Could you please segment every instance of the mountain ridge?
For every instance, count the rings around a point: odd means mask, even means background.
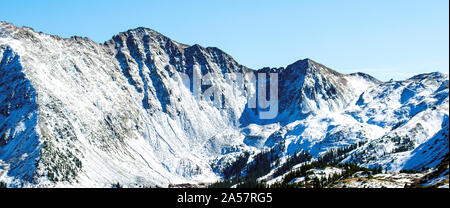
[[[22,28],[0,21],[0,74],[0,102],[0,180],[17,187],[51,187],[56,186],[107,187],[118,182],[132,186],[166,186],[174,183],[214,181],[221,177],[221,170],[243,152],[249,152],[253,155],[265,150],[285,145],[282,157],[287,157],[300,150],[309,151],[315,157],[331,149],[363,142],[368,143],[353,152],[354,158],[346,158],[366,166],[383,165],[398,170],[404,164],[400,161],[388,162],[398,154],[387,151],[383,156],[376,152],[365,155],[369,145],[380,146],[380,141],[390,141],[393,146],[385,148],[402,150],[402,158],[407,161],[412,141],[414,149],[432,138],[448,146],[448,139],[434,137],[448,114],[448,75],[436,73],[418,75],[403,82],[382,82],[368,75],[361,73],[347,75],[337,72],[309,59],[300,60],[284,68],[266,68],[254,70],[239,64],[229,55],[217,48],[197,45],[190,46],[176,42],[151,29],[139,28],[120,33],[101,45],[87,38],[74,37],[67,39],[36,32],[29,28]],[[253,74],[275,72],[280,76],[280,104],[278,118],[261,123],[247,104],[256,87],[249,79],[245,79],[244,90],[235,90],[235,80],[228,82],[225,74]],[[179,80],[183,73],[193,77],[194,73],[211,74],[213,85],[223,93],[220,101],[227,104],[219,109],[206,99],[197,97]],[[393,133],[413,132],[416,137],[411,140],[386,138]],[[436,149],[436,153],[417,160],[423,163],[445,153],[445,149]],[[421,126],[414,120],[429,121]],[[370,160],[374,155],[379,159]]]

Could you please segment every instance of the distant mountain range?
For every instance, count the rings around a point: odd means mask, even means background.
[[[342,150],[334,159],[340,163],[353,163],[365,168],[381,168],[388,171],[417,170],[436,167],[449,156],[449,79],[447,74],[437,73],[420,74],[404,81],[382,82],[365,73],[342,74],[309,59],[300,60],[284,68],[266,68],[255,70],[241,65],[220,49],[195,45],[191,46],[176,42],[151,29],[138,28],[121,33],[101,44],[84,37],[63,38],[38,32],[26,27],[19,28],[9,23],[0,21],[0,181],[11,187],[107,187],[119,183],[129,187],[166,187],[170,184],[209,183],[222,179],[227,168],[246,155],[239,174],[245,175],[250,169],[243,168],[256,162],[257,156],[267,152],[277,153],[277,161],[269,165],[269,170],[260,179],[274,180],[277,171],[290,159],[300,153],[310,154],[313,161],[333,151]],[[249,98],[256,96],[258,85],[248,77],[271,73],[278,75],[278,115],[269,119],[262,119],[258,116],[262,109],[249,106]],[[222,95],[217,98],[222,105],[218,107],[206,96],[199,96],[181,79],[185,75],[191,78],[196,75],[209,76],[208,85]],[[243,88],[237,87],[239,75],[244,75]],[[296,164],[283,172],[287,173],[300,165]]]

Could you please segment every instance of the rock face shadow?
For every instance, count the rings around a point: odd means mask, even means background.
[[[36,164],[40,156],[39,146],[38,125],[38,117],[37,94],[31,82],[28,80],[23,72],[23,67],[20,61],[20,57],[11,47],[2,45],[0,48],[0,144],[0,171],[7,171],[7,176],[13,179],[18,179],[30,182],[33,182],[33,177],[36,172]]]

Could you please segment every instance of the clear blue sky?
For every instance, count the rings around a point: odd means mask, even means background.
[[[73,35],[86,36],[98,42],[103,42],[119,32],[142,26],[154,29],[178,42],[218,47],[233,56],[238,62],[251,68],[272,67],[285,66],[303,58],[310,58],[343,73],[362,71],[384,80],[392,78],[403,79],[419,73],[438,71],[448,73],[449,65],[449,0],[378,0],[374,1],[364,0],[287,0],[281,1],[259,0],[214,0],[166,0],[162,1],[142,0],[57,0],[42,0],[38,1],[24,0],[0,0],[0,19],[17,25],[33,27],[37,31],[68,37]]]

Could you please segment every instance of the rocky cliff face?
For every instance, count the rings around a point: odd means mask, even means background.
[[[253,153],[282,144],[286,145],[285,157],[303,148],[317,156],[327,150],[364,141],[366,145],[356,150],[353,157],[347,159],[369,166],[378,165],[400,169],[412,158],[423,166],[438,160],[440,155],[448,151],[448,136],[439,139],[435,137],[448,119],[448,75],[435,73],[420,75],[405,81],[383,83],[365,74],[360,73],[347,75],[341,74],[309,59],[299,61],[285,68],[252,70],[238,64],[231,56],[216,48],[205,48],[198,45],[190,46],[176,42],[150,29],[140,28],[121,33],[100,45],[87,38],[75,37],[68,39],[36,32],[29,28],[20,28],[8,23],[0,22],[0,179],[13,186],[86,186],[107,187],[117,182],[131,186],[166,186],[171,183],[216,181],[220,175],[220,167],[235,159],[236,155],[245,151]],[[257,116],[262,109],[249,107],[249,100],[257,94],[257,82],[253,82],[252,76],[257,77],[257,73],[278,73],[278,116],[268,120],[262,120]],[[446,148],[440,148],[436,154],[420,157],[412,151],[422,147],[433,138],[438,139]],[[211,89],[220,94],[213,100],[203,92]],[[394,135],[409,136],[412,143],[403,139],[393,141]],[[204,77],[202,85],[195,81],[194,77]],[[386,138],[390,138],[391,146],[384,148]],[[396,160],[398,154],[406,155]],[[192,79],[186,84],[186,76]],[[201,93],[196,92],[198,85]]]

